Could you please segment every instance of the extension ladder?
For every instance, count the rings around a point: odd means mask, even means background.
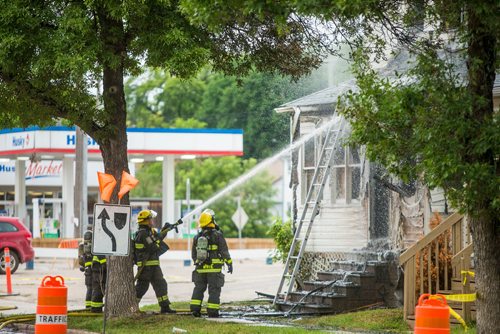
[[[339,139],[343,130],[345,122],[344,118],[340,118],[340,123],[332,120],[326,131],[326,136],[321,151],[320,156],[315,167],[314,173],[309,187],[300,218],[288,255],[277,293],[274,298],[273,304],[274,306],[277,302],[287,279],[289,279],[289,283],[284,296],[284,301],[286,302],[291,291],[292,291],[305,249],[315,218],[319,212],[319,204],[322,198],[324,188],[330,174],[331,167],[333,160],[335,149],[339,143]],[[309,222],[305,235],[302,238],[300,235],[306,216]],[[290,267],[293,260],[296,261],[290,274]],[[295,255],[297,247],[300,247],[298,254]]]

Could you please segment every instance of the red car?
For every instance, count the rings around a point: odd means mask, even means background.
[[[5,259],[4,248],[8,247],[10,251],[11,267],[11,273],[14,273],[17,269],[20,263],[24,263],[33,259],[34,257],[34,251],[31,245],[32,236],[28,229],[22,223],[19,218],[13,217],[4,217],[0,216],[0,274],[5,274]]]

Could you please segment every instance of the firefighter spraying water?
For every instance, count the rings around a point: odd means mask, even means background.
[[[163,275],[160,265],[159,257],[168,250],[168,245],[162,241],[169,231],[174,229],[177,230],[177,226],[184,222],[180,219],[174,224],[166,223],[158,233],[153,226],[153,221],[157,214],[152,210],[142,210],[138,215],[137,222],[139,225],[139,229],[136,234],[134,240],[134,260],[138,268],[136,276],[136,296],[139,302],[148,290],[150,283],[153,287],[160,307],[160,313],[175,313],[175,310],[170,308],[170,302],[168,296],[168,285]]]

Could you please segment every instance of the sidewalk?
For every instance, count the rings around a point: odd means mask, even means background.
[[[76,259],[78,253],[77,249],[55,248],[51,248],[35,247],[35,264],[36,262],[36,258],[46,258],[69,259]],[[230,251],[231,257],[236,260],[264,260],[269,257],[272,251],[271,249],[235,249]],[[161,256],[161,259],[170,260],[182,260],[191,258],[191,251],[184,251],[170,250]]]

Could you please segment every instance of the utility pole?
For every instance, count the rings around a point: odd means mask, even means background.
[[[74,216],[78,221],[78,226],[75,230],[75,237],[82,237],[87,224],[87,159],[88,161],[87,153],[88,141],[87,136],[81,128],[76,127],[76,145],[75,168],[75,185],[74,208]]]
[[[185,211],[189,213],[191,211],[190,206],[190,180],[191,179],[187,178],[186,183],[186,199],[187,211]],[[187,248],[188,252],[190,251],[191,247],[191,221],[190,219],[184,223],[188,224],[187,225],[187,235],[188,233],[187,242]]]

